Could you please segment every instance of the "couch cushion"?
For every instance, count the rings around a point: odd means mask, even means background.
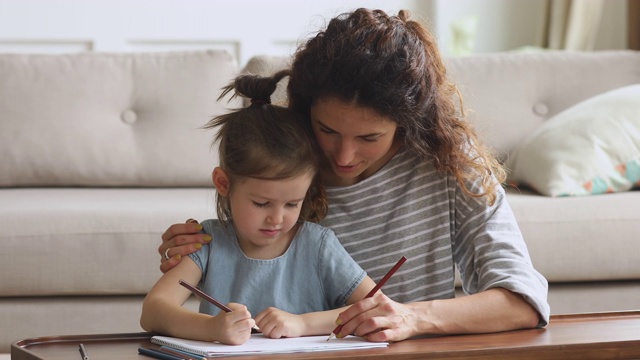
[[[486,54],[463,57],[447,58],[447,67],[450,77],[458,86],[462,93],[466,108],[469,110],[469,120],[473,122],[484,141],[496,149],[500,158],[505,159],[509,152],[545,121],[562,111],[584,100],[604,92],[627,85],[640,83],[640,52],[631,51],[575,52],[550,51],[538,53],[514,53]]]
[[[510,188],[507,192],[507,198],[522,231],[535,268],[551,282],[615,280],[640,279],[640,270],[638,264],[640,224],[637,217],[640,212],[640,191],[633,191],[597,196],[552,198]]]
[[[209,151],[213,133],[199,129],[212,117],[225,111],[226,102],[216,102],[222,87],[232,79],[238,70],[235,61],[228,53],[220,51],[198,51],[163,53],[87,53],[56,55],[0,55],[0,186],[206,186],[210,184],[210,171],[217,160],[215,151]],[[241,103],[235,98],[228,106],[236,107]]]
[[[623,87],[601,94],[580,103],[562,112],[543,124],[520,145],[510,156],[505,165],[511,170],[508,181],[530,186],[542,194],[550,196],[567,196],[597,194],[625,191],[640,183],[640,84]]]
[[[91,295],[105,294],[116,295],[145,294],[162,274],[159,270],[160,256],[156,250],[161,242],[161,235],[170,224],[182,222],[191,217],[201,220],[215,217],[215,191],[211,188],[136,189],[130,188],[54,188],[42,189],[0,189],[0,255],[0,296]]]

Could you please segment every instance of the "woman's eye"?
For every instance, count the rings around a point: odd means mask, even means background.
[[[366,137],[362,138],[363,141],[368,142],[376,142],[379,140],[376,138],[369,138]]]
[[[320,131],[324,133],[330,134],[334,134],[336,132],[332,130],[324,127],[320,127]]]

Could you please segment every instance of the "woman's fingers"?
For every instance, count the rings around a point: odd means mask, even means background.
[[[369,341],[379,342],[384,341],[400,341],[419,334],[418,325],[418,318],[410,306],[396,302],[388,298],[384,298],[377,302],[375,307],[367,311],[357,315],[350,323],[354,325],[352,333],[358,336],[363,337]],[[347,331],[352,328],[347,328]]]
[[[162,254],[166,248],[168,242],[171,248],[176,245],[183,245],[176,242],[176,238],[186,235],[196,234],[202,230],[202,226],[196,221],[198,220],[190,219],[183,223],[179,223],[171,225],[161,236],[163,244],[160,247],[160,253]]]
[[[203,244],[210,242],[212,239],[210,235],[200,233],[202,226],[196,219],[188,219],[185,223],[173,224],[162,234],[162,243],[157,250],[161,256],[161,262],[160,269],[163,273],[169,270],[179,263],[182,257],[195,252],[199,250]]]
[[[166,273],[166,272],[174,267],[179,263],[181,259],[181,255],[175,255],[167,260],[163,260],[160,266],[160,269],[162,273]]]
[[[348,333],[369,338],[373,341],[387,341],[380,339],[395,333],[397,329],[410,325],[405,322],[408,311],[404,305],[393,301],[383,294],[378,294],[371,298],[361,300],[350,307],[339,315],[339,320],[343,325],[340,334],[345,337]],[[385,334],[372,335],[383,331]],[[399,332],[404,332],[404,329]]]

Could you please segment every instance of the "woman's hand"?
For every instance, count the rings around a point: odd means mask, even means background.
[[[340,338],[350,334],[362,337],[369,341],[375,342],[390,341],[400,341],[418,335],[418,317],[413,311],[411,306],[395,302],[382,293],[378,293],[372,297],[361,300],[352,305],[338,316],[336,323],[343,325],[340,333],[335,335]]]
[[[289,313],[273,307],[269,307],[260,313],[255,319],[258,326],[263,334],[271,338],[292,337],[299,337],[305,335],[305,323],[302,316]]]
[[[202,225],[199,224],[197,220],[189,219],[183,224],[174,224],[169,227],[162,236],[162,243],[158,249],[158,251],[161,256],[161,261],[160,270],[164,273],[176,266],[180,261],[181,257],[195,252],[201,248],[202,244],[206,244],[212,240],[210,235],[198,233],[202,230]]]
[[[208,327],[211,334],[215,340],[225,344],[234,345],[239,345],[244,343],[250,338],[252,328],[256,323],[251,317],[250,313],[243,304],[229,303],[228,306],[233,310],[230,312],[221,312],[217,315],[212,317]]]
[[[370,298],[360,300],[338,315],[337,323],[344,324],[338,337],[354,334],[370,341],[398,341],[424,334],[460,334],[497,332],[536,327],[540,320],[538,312],[520,295],[502,288],[493,288],[479,293],[455,298],[402,304],[393,301],[383,294],[379,293]]]

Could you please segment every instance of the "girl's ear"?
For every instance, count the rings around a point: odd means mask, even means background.
[[[228,196],[230,185],[229,177],[227,173],[220,167],[215,167],[212,173],[212,177],[213,183],[217,191],[220,195],[225,197]]]

